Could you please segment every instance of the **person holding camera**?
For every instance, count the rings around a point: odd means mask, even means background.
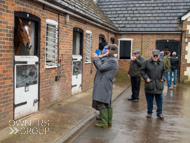
[[[93,95],[92,98],[93,100],[92,107],[96,109],[97,110],[99,110],[100,114],[101,121],[93,126],[103,128],[108,128],[108,126],[112,127],[112,119],[113,111],[111,106],[112,94],[113,84],[113,80],[117,72],[118,68],[118,61],[117,56],[118,52],[118,48],[116,44],[112,44],[108,46],[108,49],[106,53],[106,58],[104,58],[104,62],[102,62],[102,61],[96,53],[93,54],[93,62],[97,70],[94,81]]]

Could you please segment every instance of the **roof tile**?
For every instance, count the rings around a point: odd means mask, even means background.
[[[149,0],[99,0],[98,3],[99,5],[103,10],[106,9],[106,11],[115,11],[115,9],[119,8],[117,12],[118,16],[118,17],[122,18],[118,21],[113,21],[114,23],[118,23],[118,26],[124,26],[125,23],[125,28],[120,28],[121,31],[136,31],[137,29],[135,28],[142,26],[141,28],[137,28],[141,31],[179,31],[178,26],[178,18],[187,12],[190,8],[190,0],[153,0],[155,1]],[[115,8],[113,9],[105,8],[109,6],[110,5]],[[110,14],[108,16],[109,18],[114,17],[116,17]],[[126,27],[130,27],[131,28],[126,28]],[[150,27],[152,28],[148,28],[148,26]],[[121,17],[126,17],[124,18]]]

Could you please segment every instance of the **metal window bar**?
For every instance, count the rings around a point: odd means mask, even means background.
[[[57,49],[58,44],[57,43],[57,32],[58,30],[55,25],[53,25],[47,24],[46,39],[46,65],[49,66],[56,66]]]
[[[46,52],[49,52],[47,53],[52,52],[53,52],[57,54],[57,50],[53,48],[46,48]]]
[[[46,38],[46,41],[52,42],[56,43],[57,41],[57,39]]]
[[[46,41],[46,46],[48,44],[52,44],[57,46],[57,43],[53,43],[48,41]]]
[[[57,29],[56,26],[57,25],[53,25],[47,24],[47,26],[48,28]]]
[[[56,58],[55,53],[46,53],[46,56],[52,58],[50,57]]]
[[[55,61],[57,60],[54,58],[47,57],[46,61],[56,62]]]
[[[49,31],[45,33],[48,34],[52,34],[56,35],[57,33],[56,32],[58,31],[53,32]],[[47,28],[47,30],[48,30],[48,29]]]
[[[86,62],[90,62],[91,56],[91,38],[90,34],[87,34],[86,37]]]
[[[54,38],[54,36],[46,36],[46,39],[53,39],[53,40],[57,39],[56,36],[56,34]]]

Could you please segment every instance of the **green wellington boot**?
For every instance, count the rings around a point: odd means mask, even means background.
[[[112,121],[113,111],[112,107],[110,107],[107,109],[108,113],[108,126],[111,127],[112,127]]]
[[[94,124],[95,127],[104,128],[108,128],[108,113],[107,109],[102,109],[98,111],[100,111],[100,114],[101,120],[98,124]]]

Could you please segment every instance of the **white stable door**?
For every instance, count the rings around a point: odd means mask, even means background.
[[[73,55],[72,68],[72,95],[76,94],[81,92],[82,82],[82,56],[78,55]]]
[[[82,56],[80,55],[81,51],[80,53],[81,47],[81,33],[77,32],[74,32],[73,35],[73,47],[72,64],[72,95],[76,94],[81,92],[82,82]]]
[[[15,56],[15,69],[14,78],[15,76],[14,83],[15,81],[14,88],[14,119],[18,119],[25,116],[35,112],[38,111],[38,75],[38,68],[39,70],[38,63],[38,57],[34,56]]]

